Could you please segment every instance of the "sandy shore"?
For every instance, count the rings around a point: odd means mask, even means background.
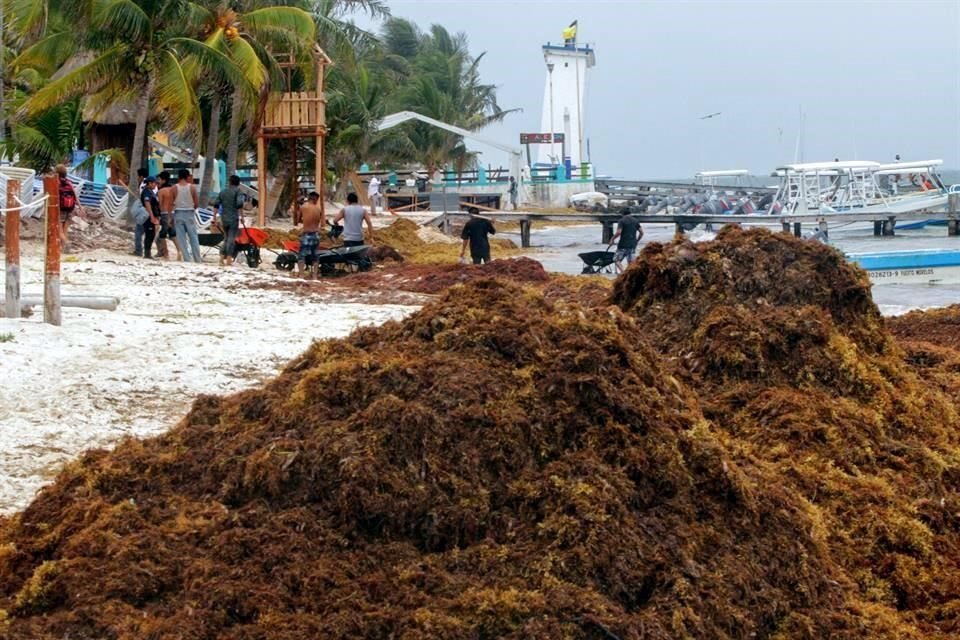
[[[114,251],[100,249],[66,257],[61,269],[63,295],[105,295],[120,298],[119,308],[114,312],[64,308],[61,328],[43,324],[40,307],[31,317],[18,320],[0,319],[0,358],[6,378],[0,388],[0,514],[23,508],[41,485],[50,480],[58,467],[87,448],[107,446],[124,436],[148,436],[164,431],[185,414],[198,393],[230,393],[262,382],[316,339],[344,336],[358,326],[400,318],[418,308],[416,296],[396,297],[402,304],[367,303],[355,293],[340,289],[336,283],[311,283],[310,296],[294,295],[279,284],[292,280],[266,263],[258,271],[241,266],[219,268],[212,253],[202,265],[146,260]],[[38,244],[24,245],[23,294],[39,294],[42,290],[42,261]]]

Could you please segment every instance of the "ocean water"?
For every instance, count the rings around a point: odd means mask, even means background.
[[[532,251],[527,255],[541,262],[547,271],[571,274],[580,274],[584,265],[577,254],[592,251],[601,251],[607,248],[601,241],[601,226],[597,224],[556,227],[534,225],[531,232]],[[873,236],[872,225],[859,224],[837,225],[830,229],[829,244],[846,253],[924,249],[960,248],[960,237],[948,238],[945,226],[905,231],[898,230],[896,236],[891,238],[878,238]],[[960,303],[960,284],[914,285],[885,284],[872,286],[873,299],[884,315],[899,315],[915,309],[938,308]],[[641,245],[654,241],[669,242],[675,231],[672,224],[643,224],[644,234]],[[694,241],[712,239],[714,235],[699,228],[687,234]],[[503,233],[502,237],[512,239],[519,247],[520,241],[519,233]],[[770,229],[779,230],[779,225],[770,225]]]

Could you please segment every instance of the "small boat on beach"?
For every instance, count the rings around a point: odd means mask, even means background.
[[[960,283],[960,250],[952,249],[923,249],[916,250],[892,251],[848,254],[847,259],[865,269],[874,285],[891,284],[947,284]]]

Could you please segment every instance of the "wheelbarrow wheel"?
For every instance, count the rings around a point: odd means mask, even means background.
[[[298,258],[297,254],[290,252],[284,252],[279,254],[274,263],[277,269],[284,271],[291,271],[296,267]]]
[[[246,260],[248,267],[252,268],[256,268],[260,265],[262,261],[259,248],[255,246],[250,246],[246,251]]]

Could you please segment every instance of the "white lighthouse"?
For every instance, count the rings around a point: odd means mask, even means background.
[[[555,134],[563,134],[563,142],[555,141],[548,144],[538,144],[536,160],[541,164],[568,164],[574,168],[587,161],[586,144],[584,133],[584,98],[587,70],[595,65],[595,54],[591,46],[577,46],[577,23],[573,22],[563,33],[564,44],[546,44],[542,48],[547,70],[541,122],[541,134],[553,134],[553,139],[560,138]]]

